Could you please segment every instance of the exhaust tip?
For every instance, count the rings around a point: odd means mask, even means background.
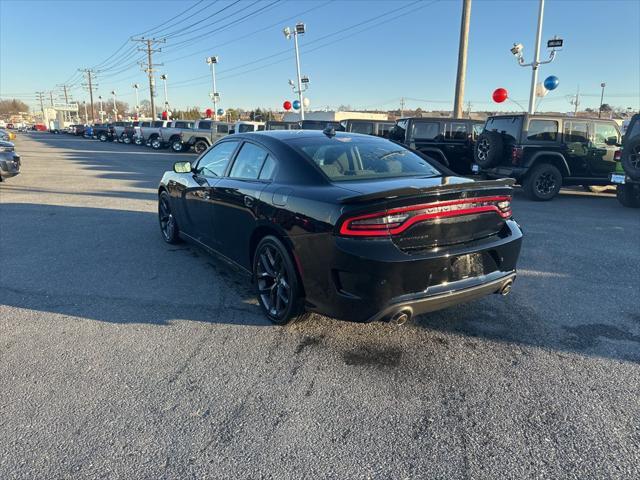
[[[508,281],[502,286],[499,292],[502,296],[506,296],[510,294],[512,290],[513,282],[514,281]]]
[[[403,310],[399,312],[398,312],[391,317],[390,322],[391,323],[399,326],[403,325],[411,319],[412,314],[410,310]]]

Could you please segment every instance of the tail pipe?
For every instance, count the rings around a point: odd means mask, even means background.
[[[510,294],[512,290],[513,284],[513,280],[509,280],[503,284],[498,292],[500,294],[503,296],[506,296]]]
[[[390,319],[390,323],[400,326],[405,324],[411,319],[412,315],[412,311],[408,309],[404,309],[392,315]]]

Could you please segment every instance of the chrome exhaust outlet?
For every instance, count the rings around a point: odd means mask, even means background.
[[[403,310],[399,312],[398,312],[391,317],[390,319],[390,323],[400,326],[403,325],[411,319],[412,313],[410,310]]]
[[[513,282],[514,281],[510,280],[503,285],[499,291],[499,292],[502,296],[506,296],[510,294],[512,290]]]

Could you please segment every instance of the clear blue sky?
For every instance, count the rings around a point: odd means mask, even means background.
[[[280,29],[299,20],[307,22],[307,33],[300,39],[302,72],[312,79],[308,95],[314,107],[349,105],[355,108],[395,108],[401,97],[408,97],[407,106],[428,109],[451,109],[455,82],[461,7],[461,0],[279,0],[251,0],[187,1],[58,1],[0,0],[0,96],[21,98],[35,106],[33,91],[54,89],[65,80],[75,84],[72,94],[79,101],[89,97],[79,86],[77,69],[101,64],[132,36],[153,28],[193,5],[192,10],[152,32],[157,37],[174,33],[153,60],[166,63],[158,71],[169,75],[169,99],[174,108],[195,105],[204,108],[208,105],[209,71],[204,59],[207,54],[219,54],[218,85],[223,107],[279,107],[284,100],[294,98],[286,80],[296,77],[292,42],[283,37]],[[566,96],[573,94],[578,86],[584,94],[582,107],[599,105],[600,82],[607,82],[605,101],[615,106],[640,108],[640,2],[636,0],[546,0],[543,40],[557,34],[565,38],[565,46],[554,63],[541,67],[541,79],[552,74],[560,78],[560,86],[542,101],[541,110],[570,110]],[[531,70],[519,67],[508,50],[515,41],[525,44],[525,60],[531,61],[534,40],[538,0],[506,1],[473,0],[465,100],[471,101],[474,110],[495,109],[489,100],[493,88],[507,87],[511,97],[526,106]],[[98,76],[98,92],[106,98],[114,88],[123,101],[134,104],[133,82],[140,83],[140,99],[149,98],[145,75],[136,64],[131,43],[104,64]],[[180,30],[226,7],[224,11],[191,27],[194,33]],[[257,63],[250,62],[274,55]]]

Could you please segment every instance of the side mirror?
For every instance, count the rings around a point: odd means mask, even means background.
[[[605,140],[605,144],[609,146],[619,146],[618,143],[617,137],[610,137]]]
[[[180,162],[176,162],[174,163],[173,168],[174,172],[179,173],[189,173],[192,171],[192,167],[190,162],[186,161],[182,161]]]

